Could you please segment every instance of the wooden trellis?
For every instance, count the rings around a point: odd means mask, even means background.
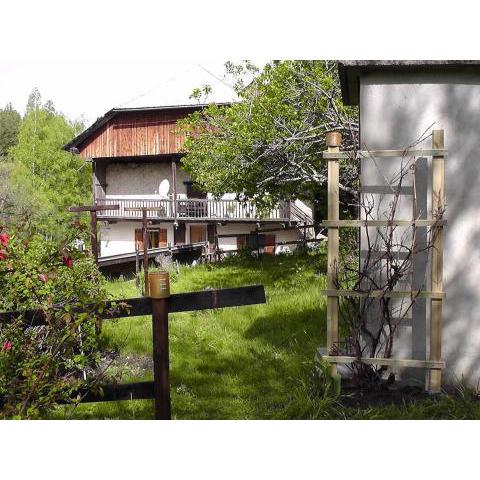
[[[331,377],[337,377],[336,364],[349,364],[357,361],[373,365],[427,368],[429,372],[427,390],[433,393],[441,391],[441,374],[446,364],[441,358],[441,339],[442,303],[445,296],[443,289],[443,228],[446,222],[443,218],[445,203],[444,178],[444,160],[447,152],[444,148],[444,130],[432,130],[432,150],[411,150],[407,152],[400,150],[360,151],[359,155],[363,157],[384,158],[401,157],[405,155],[432,157],[432,215],[430,219],[396,220],[339,220],[339,175],[340,159],[349,159],[351,154],[340,151],[341,134],[337,132],[329,132],[326,137],[327,151],[323,153],[323,158],[328,161],[328,220],[322,223],[328,230],[328,256],[327,289],[324,293],[327,295],[327,355],[322,358],[331,364]],[[432,227],[432,234],[430,291],[393,291],[389,292],[379,291],[361,292],[338,289],[339,235],[339,227],[367,227],[410,226],[417,227]],[[336,355],[339,341],[338,331],[339,297],[383,297],[395,298],[422,297],[430,299],[430,355],[428,360],[387,358],[360,358]]]

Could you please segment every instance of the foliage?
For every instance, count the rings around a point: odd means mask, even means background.
[[[91,201],[91,170],[84,160],[77,156],[62,150],[62,146],[82,129],[82,124],[69,122],[61,113],[57,112],[50,101],[43,103],[38,91],[34,91],[30,97],[25,116],[20,125],[17,144],[10,149],[8,158],[10,163],[8,170],[2,173],[8,183],[3,189],[3,209],[3,216],[11,222],[18,218],[26,219],[30,227],[47,236],[61,239],[65,234],[71,214],[66,210],[69,206]]]
[[[321,158],[321,151],[325,149],[325,132],[333,129],[341,131],[345,136],[344,148],[355,148],[357,141],[356,110],[342,106],[335,63],[322,61],[275,61],[266,65],[260,74],[249,62],[242,65],[227,64],[227,71],[232,76],[240,102],[227,106],[212,105],[194,113],[180,124],[186,138],[183,164],[202,188],[218,196],[228,192],[237,192],[240,199],[247,198],[254,201],[260,206],[268,207],[281,200],[291,198],[316,199],[322,203],[326,182],[326,164]],[[354,184],[357,178],[356,167],[350,163],[341,169],[342,191],[355,195]],[[244,80],[245,74],[256,75],[248,86]]]
[[[19,229],[0,234],[0,311],[39,308],[43,312],[45,323],[40,325],[31,324],[21,316],[14,321],[2,324],[0,328],[0,417],[34,418],[43,414],[56,403],[69,401],[72,394],[93,380],[92,373],[98,359],[97,339],[94,330],[106,296],[103,279],[91,258],[73,249],[70,240],[85,233],[72,230],[69,237],[60,246],[39,236]]]
[[[3,156],[7,155],[9,149],[17,143],[18,134],[21,117],[19,113],[15,110],[13,108],[11,104],[7,104],[5,108],[0,110],[0,162]]]

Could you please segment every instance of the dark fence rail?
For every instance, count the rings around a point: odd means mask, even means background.
[[[174,294],[169,297],[167,301],[169,313],[175,313],[209,309],[223,308],[256,304],[265,303],[265,294],[263,285],[256,285],[243,287]],[[148,297],[134,298],[110,301],[105,303],[105,308],[110,309],[113,305],[121,303],[125,306],[110,314],[107,311],[102,318],[106,320],[110,319],[148,315],[152,315],[152,300]],[[33,310],[20,311],[0,312],[0,322],[6,322],[11,321],[17,318],[23,318],[32,326],[40,325],[44,324],[44,310],[40,309],[31,309]],[[94,308],[93,304],[90,308]]]
[[[81,403],[138,399],[155,399],[155,419],[170,419],[170,399],[168,345],[168,313],[175,313],[261,304],[266,302],[265,293],[263,285],[254,285],[242,287],[173,294],[167,298],[155,299],[144,297],[118,300],[105,302],[106,311],[102,318],[106,320],[110,319],[149,315],[152,316],[153,339],[154,381],[140,382],[125,384],[112,384],[96,386],[95,391],[79,391],[73,397],[79,396]],[[45,312],[41,308],[23,311],[0,312],[0,322],[5,323],[20,318],[25,321],[26,327],[45,324]],[[87,311],[95,309],[96,305],[87,306]],[[161,353],[159,357],[155,352]],[[158,327],[163,324],[163,329]]]

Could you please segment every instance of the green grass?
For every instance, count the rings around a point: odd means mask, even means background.
[[[260,260],[252,259],[233,260],[218,264],[182,267],[177,279],[172,282],[173,293],[256,284],[265,284],[267,300],[265,305],[232,308],[170,315],[170,354],[172,405],[173,417],[180,419],[218,419],[275,418],[286,408],[305,366],[312,364],[316,348],[325,343],[325,298],[320,294],[326,284],[323,255],[283,257],[266,257]],[[104,323],[103,334],[107,346],[121,351],[124,356],[140,356],[151,355],[151,317],[137,317]],[[129,401],[81,405],[74,410],[73,418],[152,418],[152,401]],[[109,282],[110,293],[116,298],[138,296],[134,280]],[[124,376],[123,381],[151,379],[153,375],[149,372],[143,377]],[[73,413],[66,409],[65,416]]]
[[[313,374],[313,361],[316,349],[325,343],[326,302],[320,291],[326,286],[324,253],[255,259],[233,259],[222,263],[181,268],[179,275],[173,275],[172,288],[173,293],[256,284],[265,284],[267,303],[262,305],[170,315],[170,346],[172,413],[175,419],[367,419],[480,418],[480,405],[472,392],[464,389],[453,395],[443,395],[429,399],[407,399],[399,404],[385,404],[375,407],[348,407],[344,398],[336,399],[329,395]],[[106,348],[119,351],[123,358],[135,359],[151,356],[151,318],[147,316],[105,322],[102,335]],[[52,418],[115,419],[151,419],[153,415],[153,401],[124,401],[86,404],[58,409]],[[110,293],[117,299],[138,296],[134,279],[109,282]],[[148,368],[142,375],[128,370],[121,379],[122,383],[152,379],[152,372]]]

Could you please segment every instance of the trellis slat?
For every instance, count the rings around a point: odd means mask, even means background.
[[[338,364],[336,363],[345,364],[351,364],[356,362],[360,362],[365,364],[406,367],[417,368],[427,368],[444,369],[446,366],[446,362],[441,360],[437,361],[427,360],[407,359],[387,358],[377,358],[379,357],[372,358],[364,357],[360,358],[348,356],[336,356],[330,355],[328,356],[322,356],[322,359],[329,363]]]

